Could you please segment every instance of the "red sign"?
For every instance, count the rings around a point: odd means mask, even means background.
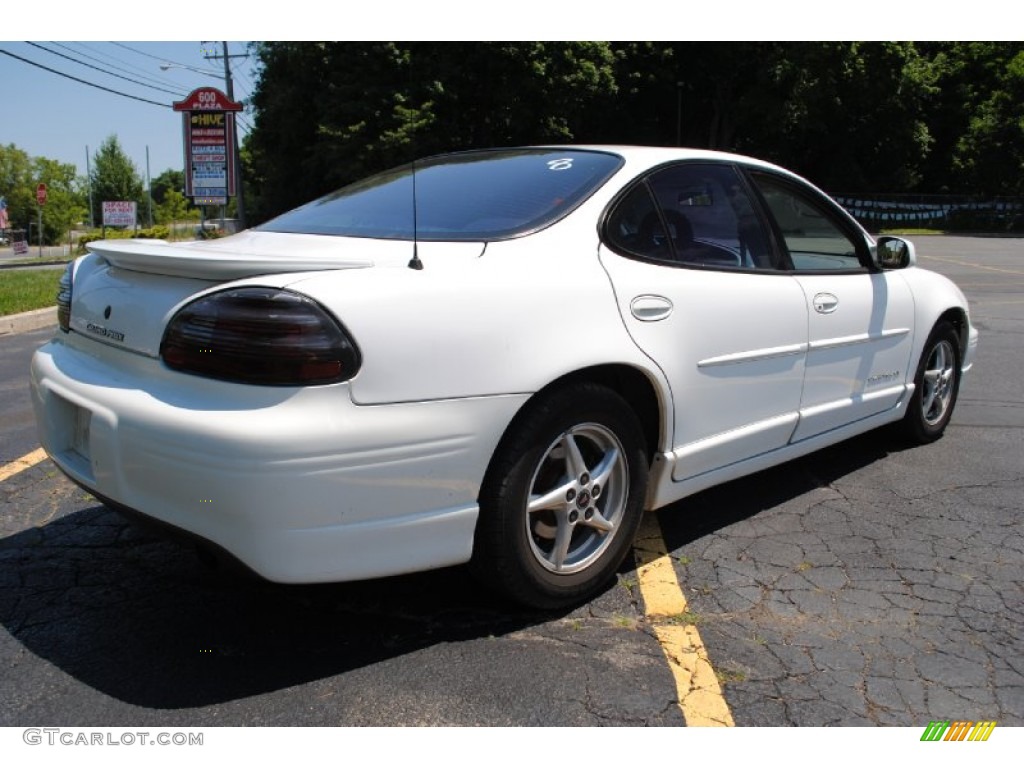
[[[216,88],[204,87],[195,90],[183,100],[172,104],[174,111],[185,112],[199,111],[220,112],[234,112],[241,111],[245,108],[241,103],[230,100],[225,94]]]
[[[47,201],[47,188],[45,183],[39,183],[37,187],[36,193],[37,203],[41,206],[45,205]]]

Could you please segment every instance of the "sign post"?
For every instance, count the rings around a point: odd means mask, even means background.
[[[183,126],[185,158],[185,194],[193,198],[194,205],[214,205],[227,206],[228,198],[237,195],[235,147],[235,113],[243,110],[243,105],[230,99],[217,88],[205,87],[194,90],[185,100],[173,103],[173,110],[183,113]]]
[[[42,221],[42,210],[47,200],[47,188],[45,183],[40,182],[37,187],[36,191],[36,195],[38,207],[38,226],[37,230],[38,242],[38,254],[41,259],[42,255],[43,236]]]

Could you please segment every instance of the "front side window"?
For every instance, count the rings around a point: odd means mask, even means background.
[[[621,252],[646,259],[683,265],[722,268],[771,269],[776,267],[765,230],[752,204],[745,185],[734,167],[726,164],[683,163],[657,171],[635,187],[618,202],[609,216],[605,232],[610,245]]]
[[[795,271],[857,270],[862,268],[856,243],[833,217],[832,213],[807,193],[782,180],[763,174],[754,174],[754,181],[777,224]]]
[[[387,171],[351,185],[276,218],[256,228],[264,231],[396,239],[418,239],[428,241],[488,241],[513,237],[546,227],[569,213],[595,191],[622,165],[622,158],[612,153],[561,149],[518,149],[461,153],[433,158]]]

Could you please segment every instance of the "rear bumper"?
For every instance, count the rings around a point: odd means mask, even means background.
[[[423,570],[468,561],[472,548],[479,486],[498,439],[526,396],[504,396],[372,406],[353,405],[346,384],[298,389],[254,387],[207,380],[168,371],[156,360],[112,350],[94,341],[56,339],[34,354],[31,376],[33,399],[42,445],[61,469],[81,485],[129,509],[213,542],[269,580],[294,583],[359,579]]]

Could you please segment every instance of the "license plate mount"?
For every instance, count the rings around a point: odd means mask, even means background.
[[[90,459],[90,434],[92,414],[90,411],[82,407],[74,406],[73,430],[71,447],[73,451],[89,462]]]

